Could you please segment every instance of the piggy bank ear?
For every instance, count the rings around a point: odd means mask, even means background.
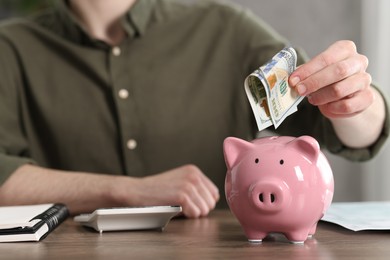
[[[308,136],[302,136],[293,140],[287,144],[287,146],[297,150],[299,152],[307,159],[311,162],[316,162],[320,153],[320,147],[317,141],[317,140],[312,137]]]
[[[253,144],[247,141],[237,138],[233,137],[229,137],[224,140],[223,147],[225,160],[227,168],[230,169],[235,165],[240,154],[247,150],[252,148]]]

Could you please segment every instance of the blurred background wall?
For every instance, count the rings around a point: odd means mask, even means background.
[[[338,40],[346,39],[355,41],[359,51],[367,56],[370,60],[369,71],[385,93],[390,97],[390,0],[296,0],[292,1],[280,0],[228,0],[249,8],[270,24],[281,34],[291,41],[292,45],[303,47],[311,57],[326,49],[329,45]],[[327,154],[331,162],[335,177],[335,201],[390,200],[390,191],[389,187],[390,181],[390,149],[388,143],[378,157],[369,162],[363,163],[353,163],[337,157]],[[25,15],[43,8],[53,0],[0,0],[0,19],[8,17]],[[181,0],[185,1],[203,1],[201,0]]]

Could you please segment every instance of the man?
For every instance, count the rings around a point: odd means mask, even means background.
[[[73,214],[91,211],[97,207],[164,205],[182,205],[184,215],[191,217],[205,216],[216,206],[223,188],[225,171],[222,154],[222,141],[227,135],[254,139],[255,131],[253,117],[242,86],[245,77],[286,45],[286,41],[253,15],[240,7],[204,1],[191,7],[178,1],[136,0],[90,0],[78,1],[60,2],[58,8],[27,20],[4,23],[0,30],[0,173],[3,183],[0,189],[0,201],[1,205],[58,202],[66,203]],[[388,118],[383,97],[371,84],[371,77],[366,71],[368,60],[357,52],[355,45],[349,41],[340,41],[297,69],[290,77],[289,84],[308,99],[300,105],[298,112],[291,116],[281,125],[276,134],[291,135],[312,134],[327,150],[353,160],[367,160],[376,154],[388,135]]]

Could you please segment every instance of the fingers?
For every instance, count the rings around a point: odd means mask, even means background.
[[[319,107],[321,112],[329,118],[351,117],[363,111],[372,104],[374,95],[370,86],[371,82],[371,76],[366,71],[368,64],[368,60],[365,56],[358,53],[355,44],[351,41],[339,41],[332,45],[326,50],[305,64],[302,65],[291,74],[289,80],[290,85],[296,89],[301,96],[306,96],[311,104]]]
[[[342,99],[322,105],[318,106],[323,115],[329,118],[344,118],[353,116],[360,113],[373,103],[374,99],[374,94],[372,88],[367,89],[356,93],[343,99]]]
[[[339,82],[355,74],[365,71],[366,65],[365,57],[361,55],[355,55],[355,56],[342,60],[327,67],[313,74],[307,78],[297,85],[297,89],[300,94],[306,95],[310,93],[313,93],[325,87],[334,83]]]
[[[328,85],[342,80],[354,74],[365,71],[368,65],[368,61],[366,57],[357,53],[355,44],[350,41],[339,41],[332,45],[328,49],[297,69],[290,77],[289,82],[291,86],[295,87],[300,95],[307,95],[316,91]]]
[[[200,169],[192,165],[188,165],[183,168],[182,178],[183,176],[183,184],[180,188],[179,193],[179,202],[183,209],[183,213],[188,217],[200,217],[207,216],[210,211],[215,208],[216,203],[219,199],[219,193],[218,189],[200,170]]]
[[[214,201],[218,201],[219,199],[219,191],[216,185],[207,177],[202,173],[201,175],[202,181],[205,185],[205,189],[206,187],[207,191],[209,191],[211,196]]]
[[[332,83],[326,88],[322,88],[317,91],[312,93],[307,96],[309,102],[313,105],[317,106],[322,105],[340,100],[349,97],[353,97],[356,92],[364,91],[370,86],[371,82],[371,78],[370,74],[366,73],[359,73],[352,76],[342,81],[337,82],[332,84]]]

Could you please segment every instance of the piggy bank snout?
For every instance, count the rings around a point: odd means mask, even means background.
[[[271,213],[274,212],[279,211],[285,207],[290,203],[291,197],[288,186],[284,182],[278,181],[274,181],[270,180],[268,181],[261,181],[253,184],[250,188],[249,193],[250,199],[256,208],[263,212],[267,212]]]

